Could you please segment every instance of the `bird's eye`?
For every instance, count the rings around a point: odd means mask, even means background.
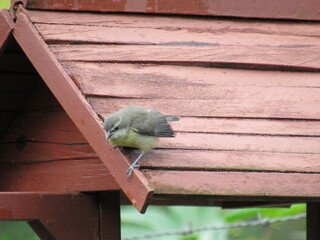
[[[116,131],[120,128],[118,127],[116,127],[115,126],[114,131]]]

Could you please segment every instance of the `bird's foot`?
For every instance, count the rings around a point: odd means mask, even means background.
[[[128,181],[130,178],[131,178],[133,170],[135,169],[133,168],[140,168],[140,165],[136,164],[132,164],[127,170],[126,172]]]
[[[112,145],[111,149],[114,150],[119,147],[115,145]]]

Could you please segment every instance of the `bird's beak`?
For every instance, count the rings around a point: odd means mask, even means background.
[[[112,135],[112,134],[109,130],[107,133],[106,131],[106,137],[107,143],[109,139]]]

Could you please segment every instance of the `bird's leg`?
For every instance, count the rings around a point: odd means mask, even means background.
[[[127,170],[126,172],[128,180],[129,178],[130,180],[133,171],[135,167],[136,168],[138,168],[141,166],[137,164],[144,154],[144,152],[141,152],[140,154],[132,164]]]

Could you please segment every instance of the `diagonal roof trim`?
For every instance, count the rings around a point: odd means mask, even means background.
[[[18,43],[21,47],[44,81],[60,103],[72,120],[89,143],[105,165],[109,170],[119,185],[135,207],[141,212],[145,212],[149,199],[153,192],[146,179],[140,171],[134,171],[134,176],[128,181],[125,173],[130,164],[124,156],[118,150],[112,151],[109,143],[105,142],[105,136],[102,127],[102,122],[97,115],[92,109],[81,92],[57,60],[30,21],[25,10],[19,7],[16,24],[13,34]]]
[[[1,31],[0,39],[0,52],[1,50],[8,39],[11,33],[14,28],[14,24],[10,17],[9,13],[7,10],[4,9],[0,10],[0,33]]]

